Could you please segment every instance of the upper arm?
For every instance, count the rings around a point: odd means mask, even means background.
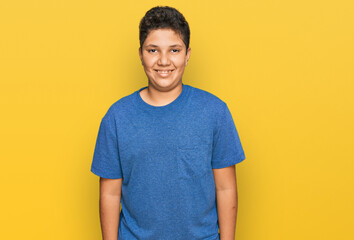
[[[95,146],[93,158],[90,171],[102,178],[111,179],[118,179],[123,177],[123,172],[121,167],[121,163],[119,155],[118,142],[116,119],[111,107],[106,114],[102,119],[99,129]]]
[[[225,103],[222,104],[223,108],[217,112],[216,126],[213,132],[213,148],[211,164],[213,169],[219,169],[228,167],[236,164],[242,162],[245,158],[245,156],[238,133],[230,111]]]
[[[226,168],[213,169],[215,184],[216,191],[219,191],[231,189],[235,189],[237,188],[236,177],[235,165],[231,165],[233,166],[225,167]]]
[[[100,194],[103,195],[108,195],[121,197],[121,193],[122,181],[123,178],[115,179],[104,178],[100,177]]]

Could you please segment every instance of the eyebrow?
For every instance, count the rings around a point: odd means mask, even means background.
[[[179,44],[173,44],[175,45],[171,45],[168,47],[183,47]],[[160,47],[158,45],[150,44],[145,47]]]

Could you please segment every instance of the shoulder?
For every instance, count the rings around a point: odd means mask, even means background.
[[[109,118],[113,117],[114,118],[118,116],[119,115],[123,114],[132,109],[132,107],[134,103],[134,96],[135,92],[123,97],[122,97],[118,99],[114,102],[108,107],[104,116],[104,118]]]
[[[226,104],[221,98],[210,92],[196,87],[191,86],[187,85],[189,86],[192,92],[192,101],[197,105],[204,106],[208,108],[208,109],[216,114],[223,112],[226,107],[227,107]]]

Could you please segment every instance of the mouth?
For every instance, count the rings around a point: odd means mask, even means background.
[[[154,69],[156,72],[161,73],[169,73],[173,71],[173,69],[171,70],[162,70]]]
[[[165,77],[169,76],[174,70],[175,69],[167,70],[162,70],[154,69],[160,76]]]

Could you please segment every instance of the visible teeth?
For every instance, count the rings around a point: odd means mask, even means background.
[[[170,71],[157,71],[160,73],[168,73],[172,71]]]

